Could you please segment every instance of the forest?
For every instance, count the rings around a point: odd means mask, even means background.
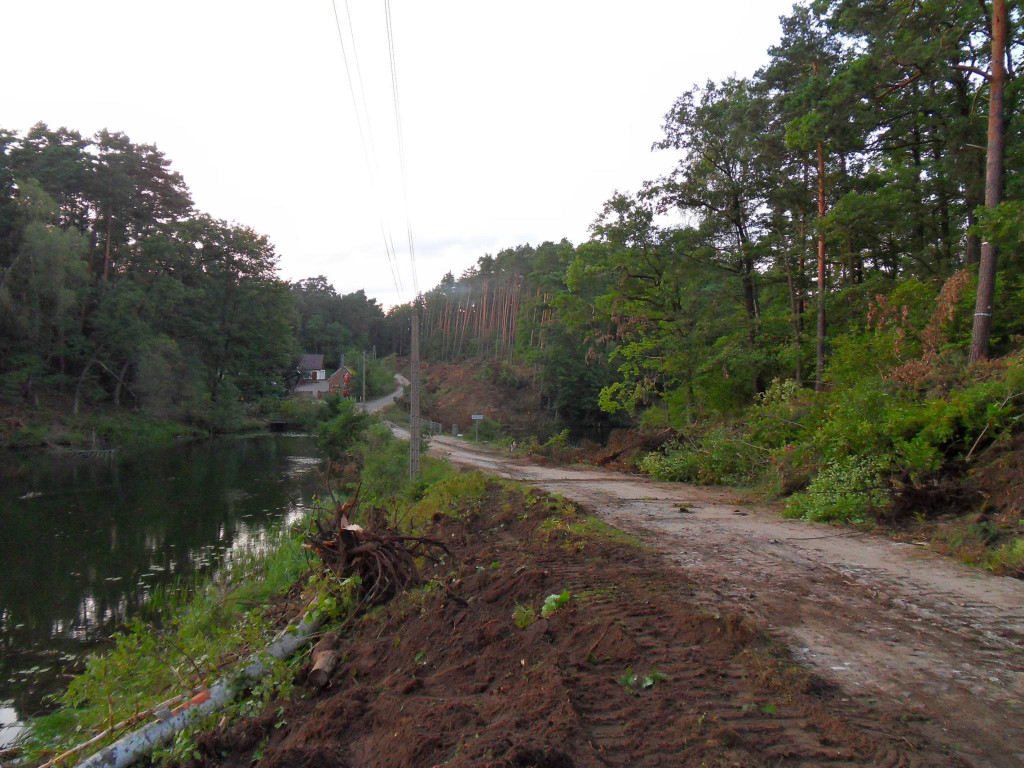
[[[667,108],[662,137],[652,149],[665,157],[665,173],[634,192],[614,192],[596,215],[588,242],[529,244],[484,257],[457,279],[451,275],[422,297],[425,355],[438,360],[480,357],[533,366],[557,422],[577,436],[603,437],[615,426],[676,429],[677,439],[643,465],[663,479],[744,484],[762,482],[790,496],[790,513],[817,519],[861,519],[899,503],[900,494],[940,488],[942,479],[984,453],[990,458],[1019,439],[1024,412],[1024,221],[1020,69],[1024,47],[1020,4],[1012,2],[994,40],[990,5],[973,2],[890,3],[879,0],[823,0],[794,8],[765,66],[748,77],[694,85]],[[979,271],[992,289],[992,297],[979,296]],[[979,342],[976,318],[992,320]]]
[[[9,432],[41,410],[73,415],[90,408],[141,411],[149,417],[179,420],[206,428],[229,428],[245,414],[242,404],[280,395],[300,352],[324,353],[329,365],[336,365],[347,349],[353,357],[372,348],[385,314],[378,303],[359,289],[341,296],[322,276],[288,284],[278,276],[276,251],[266,237],[246,226],[220,221],[195,210],[186,183],[156,146],[133,143],[126,135],[103,130],[90,139],[68,128],[52,129],[40,122],[23,135],[0,129],[0,402],[9,403]],[[29,427],[20,434],[21,442],[37,442],[41,435]]]
[[[1024,44],[1020,3],[822,0],[794,7],[760,71],[692,87],[669,106],[654,150],[664,157],[664,173],[633,191],[611,191],[585,240],[514,246],[480,259],[459,276],[451,274],[417,299],[426,360],[451,361],[479,358],[532,368],[555,429],[601,440],[617,427],[675,431],[675,440],[643,464],[656,477],[703,482],[764,483],[789,496],[793,513],[820,519],[857,519],[890,507],[902,492],[934,486],[982,455],[995,456],[1018,439],[1024,399],[1024,219],[1020,69]],[[69,412],[92,406],[129,408],[206,425],[227,425],[243,404],[276,397],[298,352],[322,352],[332,366],[345,352],[407,355],[412,303],[384,311],[361,290],[340,295],[322,276],[287,284],[277,274],[274,248],[263,235],[195,211],[184,181],[158,149],[103,130],[92,138],[38,124],[22,136],[7,130],[0,140],[0,389],[14,410],[38,407],[40,397]]]

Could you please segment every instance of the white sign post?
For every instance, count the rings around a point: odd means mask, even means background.
[[[474,414],[470,417],[474,420],[475,434],[475,442],[479,443],[479,423],[485,417],[481,414]]]

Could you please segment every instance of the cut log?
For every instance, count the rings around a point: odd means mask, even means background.
[[[307,678],[310,684],[317,688],[324,688],[328,683],[341,655],[337,650],[325,650],[311,654],[314,664]]]

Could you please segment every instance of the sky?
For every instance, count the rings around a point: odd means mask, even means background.
[[[35,0],[1,6],[8,77],[0,104],[0,127],[22,131],[39,121],[92,134],[103,128],[126,133],[134,142],[155,144],[184,176],[199,210],[266,234],[276,248],[281,276],[289,281],[324,274],[341,294],[363,289],[385,307],[412,299],[415,286],[429,291],[448,270],[457,276],[484,254],[544,240],[582,242],[603,203],[616,190],[628,192],[670,170],[675,160],[669,153],[650,151],[660,136],[663,117],[681,92],[707,81],[754,74],[780,35],[778,17],[789,12],[793,0],[670,1],[524,0],[516,2],[392,0],[391,16],[405,163],[403,184],[391,75],[384,0],[202,0]],[[387,232],[396,252],[393,267],[386,254]],[[415,254],[415,280],[407,240],[411,230]]]

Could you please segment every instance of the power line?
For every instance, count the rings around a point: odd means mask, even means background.
[[[419,295],[418,279],[415,258],[415,250],[408,199],[408,193],[407,170],[404,145],[404,133],[402,124],[392,22],[390,0],[385,0],[385,15],[391,72],[393,99],[395,113],[404,207],[405,205],[407,235],[414,290],[417,296]]]
[[[390,237],[386,230],[383,217],[380,212],[382,208],[374,179],[374,175],[363,127],[363,118],[361,117],[349,66],[344,37],[336,4],[336,0],[331,0],[339,43],[341,50],[346,76],[360,139],[361,146],[374,200],[378,209],[378,216],[387,259],[394,286],[400,297],[404,291],[401,285],[401,278],[396,256],[393,252],[393,246],[389,245]],[[356,51],[354,33],[352,33],[353,51],[358,68],[358,56]],[[365,118],[367,123],[367,132],[370,132],[369,113],[367,109]],[[365,108],[365,92],[363,92],[363,103]],[[351,15],[348,16],[351,32]],[[346,11],[348,12],[347,0],[346,1]],[[362,86],[360,74],[360,88]]]
[[[356,79],[366,121],[370,158],[374,169],[379,167],[376,151],[374,137],[364,83],[361,72],[361,67],[350,8],[349,0],[345,0],[345,7],[349,33],[352,45],[352,50],[356,73]],[[385,205],[383,209],[381,225],[382,235],[386,239],[385,247],[389,254],[393,272],[397,272],[398,285],[402,286],[401,272],[398,267],[397,254],[393,242],[390,219],[387,214]]]
[[[415,252],[408,198],[407,169],[404,146],[404,133],[402,125],[390,0],[385,0],[385,15],[391,71],[393,100],[394,104],[404,205],[406,218],[406,227],[414,291],[416,295],[412,304],[410,362],[410,459],[409,463],[410,479],[415,480],[419,472],[420,434],[420,346],[419,342],[420,320],[420,296],[415,258]]]

